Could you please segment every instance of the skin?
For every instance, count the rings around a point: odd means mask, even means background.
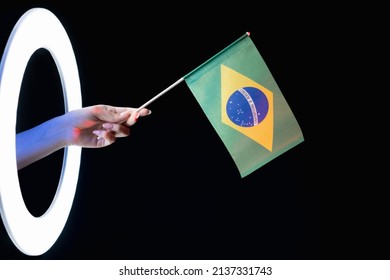
[[[126,137],[130,135],[130,127],[136,123],[139,117],[143,117],[148,115],[152,112],[145,108],[137,112],[137,108],[125,107],[118,107],[107,105],[93,105],[68,112],[64,114],[49,120],[37,126],[16,135],[16,153],[18,170],[23,168],[36,161],[41,159],[62,148],[69,146],[78,146],[88,148],[100,148],[108,146],[114,143],[117,138]]]

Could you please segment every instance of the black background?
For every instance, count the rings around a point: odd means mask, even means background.
[[[131,136],[103,149],[83,149],[78,187],[70,216],[62,234],[50,250],[41,256],[29,257],[18,251],[9,238],[2,223],[0,227],[0,258],[5,259],[377,259],[388,258],[389,246],[386,223],[389,210],[384,197],[387,182],[379,178],[384,168],[372,156],[381,157],[376,145],[380,143],[368,117],[368,107],[375,102],[374,82],[368,82],[365,54],[358,51],[362,41],[362,25],[345,19],[345,11],[329,6],[310,7],[302,5],[261,2],[214,5],[192,1],[174,4],[145,2],[134,4],[118,1],[88,4],[60,3],[6,1],[0,9],[0,49],[3,50],[13,27],[22,14],[32,7],[46,7],[60,19],[71,39],[78,64],[84,106],[103,104],[137,107],[173,83],[248,31],[271,71],[302,129],[305,141],[246,177],[242,179],[230,156],[186,84],[181,83],[148,107],[153,113],[132,127]],[[40,51],[31,58],[23,81],[18,111],[18,132],[63,112],[62,92],[57,72],[48,52]],[[18,172],[26,206],[36,216],[43,214],[49,205],[57,186],[61,166],[62,150]]]

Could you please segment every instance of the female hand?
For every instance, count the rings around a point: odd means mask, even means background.
[[[130,127],[136,123],[139,117],[147,116],[152,112],[147,109],[141,109],[138,113],[136,108],[124,107],[117,107],[106,105],[93,105],[95,106],[85,107],[81,109],[72,111],[65,115],[66,120],[72,129],[68,145],[75,145],[83,147],[88,147],[92,148],[97,147],[104,147],[110,145],[115,142],[116,138],[129,136],[130,132]]]

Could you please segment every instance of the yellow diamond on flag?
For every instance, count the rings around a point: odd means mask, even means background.
[[[227,125],[255,141],[270,151],[272,151],[273,141],[273,125],[274,121],[273,102],[273,93],[266,88],[236,71],[222,64],[221,67],[221,104],[222,122]]]

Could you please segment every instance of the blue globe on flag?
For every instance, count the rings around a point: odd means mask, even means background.
[[[241,127],[252,127],[257,125],[262,122],[267,115],[269,108],[269,104],[268,100],[266,96],[260,89],[253,87],[244,87],[237,90],[231,94],[227,102],[226,107],[226,112],[230,120],[235,124]]]

